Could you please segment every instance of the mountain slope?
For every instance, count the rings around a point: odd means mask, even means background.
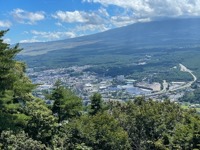
[[[65,49],[66,51],[71,49],[75,49],[83,46],[84,47],[88,48],[89,51],[92,46],[92,49],[108,47],[109,49],[104,51],[108,51],[116,47],[120,47],[129,46],[135,48],[142,48],[151,46],[153,47],[164,46],[168,45],[172,46],[192,44],[197,44],[200,40],[200,32],[197,31],[200,29],[200,19],[196,19],[174,19],[150,22],[146,23],[139,23],[107,31],[102,33],[70,39],[58,41],[40,43],[20,44],[25,50],[20,54],[25,55],[36,55],[43,54],[47,52],[57,50],[61,50]]]
[[[97,65],[102,68],[96,68],[96,71],[103,73],[109,68],[112,72],[124,74],[124,72],[128,74],[132,69],[131,73],[136,72],[143,72],[144,70],[161,69],[165,69],[173,66],[182,63],[191,69],[195,71],[200,75],[200,67],[199,65],[200,53],[199,49],[200,45],[200,18],[192,18],[188,19],[172,19],[148,22],[146,23],[138,23],[124,27],[119,28],[96,34],[77,38],[58,41],[42,43],[21,44],[24,50],[19,57],[28,63],[29,67],[43,67],[47,68],[66,67],[73,65]],[[147,55],[151,55],[151,59],[145,62],[147,64],[143,66],[139,66],[129,67],[131,66],[145,60]],[[117,68],[124,68],[123,71],[115,69]]]

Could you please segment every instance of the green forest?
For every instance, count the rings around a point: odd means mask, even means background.
[[[184,110],[179,105],[166,100],[162,102],[155,101],[151,99],[147,100],[143,97],[137,97],[134,101],[120,102],[114,101],[104,102],[100,94],[94,93],[91,97],[91,105],[84,106],[82,100],[71,91],[62,85],[60,81],[57,81],[52,92],[48,95],[50,99],[54,101],[53,105],[47,105],[43,100],[33,96],[32,92],[36,87],[26,75],[26,64],[15,59],[16,56],[21,50],[18,45],[13,47],[3,42],[3,37],[7,31],[0,31],[0,120],[0,149],[5,150],[94,150],[196,150],[200,149],[200,115],[193,109]]]

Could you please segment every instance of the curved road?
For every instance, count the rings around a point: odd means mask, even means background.
[[[181,71],[186,72],[187,72],[192,75],[193,79],[193,81],[191,81],[182,86],[169,90],[170,92],[183,89],[190,87],[197,79],[197,78],[192,72],[192,71],[187,68],[183,65],[181,64],[180,64],[179,65],[181,69]]]
[[[183,89],[190,87],[197,79],[197,77],[193,74],[191,70],[190,70],[182,64],[179,64],[180,68],[180,70],[184,72],[188,72],[193,78],[193,80],[183,85],[170,90],[167,90],[168,83],[164,80],[163,83],[163,90],[162,90],[158,92],[145,95],[146,96],[154,96],[163,94],[168,92],[172,92]]]

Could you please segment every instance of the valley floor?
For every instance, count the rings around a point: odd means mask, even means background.
[[[184,90],[190,90],[191,85],[197,80],[197,78],[192,71],[182,64],[179,64],[180,68],[180,71],[189,73],[193,77],[193,81],[172,82],[168,82],[164,79],[162,83],[154,82],[150,81],[152,80],[146,78],[141,81],[137,81],[131,78],[127,78],[125,75],[121,75],[114,77],[100,76],[94,73],[87,71],[83,71],[92,66],[76,66],[65,68],[52,69],[36,72],[32,69],[29,69],[28,72],[29,77],[33,80],[33,82],[40,85],[35,92],[35,95],[44,99],[44,91],[50,91],[53,87],[55,82],[59,79],[63,82],[63,85],[71,89],[84,100],[85,104],[90,103],[90,97],[93,93],[97,92],[101,94],[104,100],[113,100],[126,101],[133,98],[137,96],[144,96],[148,98],[161,99],[168,97],[173,101],[178,101],[178,99],[184,95]]]

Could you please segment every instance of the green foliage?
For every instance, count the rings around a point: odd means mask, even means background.
[[[71,143],[78,144],[85,143],[85,145],[93,148],[94,149],[106,149],[113,150],[117,149],[121,150],[130,149],[130,146],[128,140],[128,136],[126,132],[119,125],[118,121],[113,118],[110,114],[106,113],[98,113],[98,114],[91,116],[82,116],[81,118],[69,123],[69,127],[68,127],[71,132],[72,137],[71,139]]]
[[[4,43],[2,38],[3,36],[7,31],[0,31],[0,85],[0,106],[1,108],[0,113],[0,117],[1,119],[5,118],[5,120],[0,127],[0,131],[7,129],[10,129],[17,130],[20,128],[24,128],[29,120],[29,116],[25,115],[23,111],[23,107],[26,101],[28,96],[35,87],[28,78],[25,74],[25,64],[21,62],[15,60],[15,55],[16,57],[17,53],[21,51],[17,45],[11,48],[10,49],[9,44]],[[8,117],[10,119],[6,119]]]
[[[15,94],[15,98],[20,100],[24,100],[25,95],[23,94],[32,92],[32,90],[37,86],[33,84],[32,84],[31,80],[24,74],[26,68],[24,63],[18,62],[17,61],[15,65],[15,69],[14,73],[15,71],[14,77],[15,75],[16,80],[13,85],[13,90]]]
[[[75,149],[78,150],[92,150],[92,148],[87,146],[86,147],[84,143],[80,143],[82,144],[76,144],[76,145]]]
[[[21,62],[16,61],[15,58],[15,57],[21,50],[19,47],[19,45],[17,45],[11,48],[10,49],[9,44],[3,43],[2,36],[8,31],[0,31],[0,74],[0,94],[2,95],[7,90],[13,90],[14,92],[14,96],[19,98],[23,96],[23,94],[28,93],[30,93],[35,87],[24,73],[26,68],[25,64]]]
[[[193,91],[186,92],[183,97],[179,99],[181,102],[187,102],[191,103],[200,104],[200,88],[198,88]]]
[[[11,131],[3,131],[0,136],[0,149],[9,150],[20,150],[24,149],[25,150],[25,149],[30,150],[48,150],[48,149],[45,145],[38,141],[36,141],[32,139],[26,134],[23,131],[18,133],[15,133]]]
[[[4,95],[2,96],[0,96],[0,104],[1,108],[0,113],[0,131],[8,129],[17,130],[21,129],[19,128],[24,128],[27,124],[27,123],[30,118],[30,117],[25,114],[24,113],[23,108],[23,104],[18,102],[15,102],[13,95],[14,92],[10,90],[11,91],[4,91]]]
[[[14,76],[14,73],[16,61],[15,62],[14,58],[16,55],[20,50],[17,45],[12,48],[9,48],[9,44],[4,43],[2,38],[7,31],[0,31],[0,64],[0,93],[2,93],[6,90],[9,90],[13,88],[13,85],[16,80]]]
[[[95,93],[91,96],[90,100],[91,98],[91,107],[90,114],[93,115],[97,114],[98,112],[102,111],[102,108],[103,106],[101,94],[97,93]]]
[[[30,117],[30,120],[28,122],[26,129],[25,129],[33,139],[39,140],[43,142],[44,143],[48,143],[54,133],[55,128],[57,125],[57,119],[52,115],[52,111],[48,109],[48,108],[44,102],[45,101],[43,101],[39,99],[34,100],[36,101],[28,102],[26,103],[25,110],[26,114]]]
[[[176,104],[174,104],[167,100],[163,102],[155,102],[151,100],[146,101],[142,98],[138,98],[133,102],[129,102],[125,105],[117,105],[113,110],[113,114],[118,121],[120,122],[123,127],[128,133],[130,140],[131,145],[134,150],[140,149],[189,149],[198,148],[200,131],[199,133],[200,128],[199,123],[200,119],[195,112],[185,112]],[[194,138],[198,138],[195,141]],[[195,132],[197,134],[194,136]]]
[[[59,119],[57,120],[60,122],[64,120],[66,120],[75,117],[80,116],[82,109],[82,103],[81,99],[74,94],[71,90],[67,89],[64,87],[60,85],[59,81],[55,83],[55,88],[52,92],[51,99],[55,101],[53,105],[53,106],[52,110],[54,114],[57,114]]]
[[[70,134],[70,130],[69,132],[68,128],[62,127],[65,125],[61,125],[60,123],[60,125],[57,129],[53,136],[52,135],[51,144],[51,148],[55,150],[66,149],[70,149],[70,147],[74,147],[74,144],[70,143],[71,136]]]

